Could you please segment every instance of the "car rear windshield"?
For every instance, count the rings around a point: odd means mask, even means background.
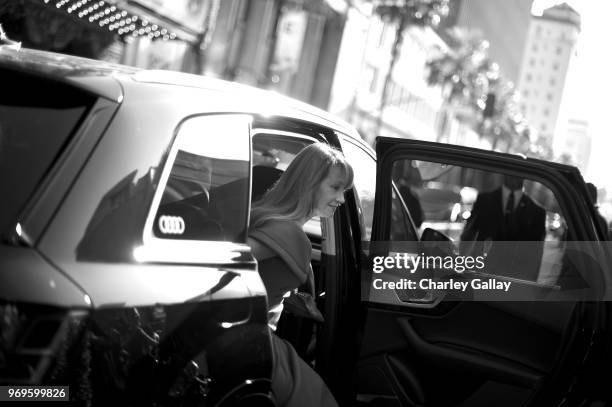
[[[0,102],[0,232],[6,233],[8,228],[12,228],[20,212],[45,175],[56,161],[69,141],[70,137],[94,101],[93,97],[68,85],[1,68],[0,69],[1,83]]]

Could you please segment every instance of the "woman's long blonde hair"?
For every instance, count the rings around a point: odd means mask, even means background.
[[[283,220],[300,221],[313,216],[315,195],[320,184],[328,175],[330,170],[334,167],[341,169],[345,178],[345,189],[351,187],[353,182],[353,169],[341,152],[323,143],[313,143],[299,152],[276,183],[265,193],[263,197],[253,204],[251,212],[250,228],[254,229],[260,226],[268,220]]]

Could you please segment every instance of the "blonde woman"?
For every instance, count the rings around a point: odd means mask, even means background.
[[[269,327],[275,331],[282,309],[284,297],[307,281],[311,295],[301,297],[303,311],[314,319],[322,321],[322,317],[314,302],[314,282],[311,264],[311,243],[301,228],[313,216],[332,217],[338,206],[344,203],[344,191],[352,186],[353,171],[341,152],[323,143],[315,143],[305,148],[297,155],[277,182],[260,200],[253,205],[248,242],[259,265],[259,271],[267,290],[269,309]],[[337,406],[335,399],[325,384],[315,371],[299,357],[291,345],[273,334],[272,339],[274,354],[272,385],[273,394],[279,406]]]

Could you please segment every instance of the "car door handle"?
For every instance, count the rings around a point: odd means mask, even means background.
[[[446,296],[446,292],[442,290],[409,289],[394,289],[400,301],[407,303],[417,304],[422,305],[426,305],[432,307],[438,304]]]
[[[416,289],[395,289],[397,295],[402,302],[409,302],[429,304],[435,301],[434,293],[430,290]]]

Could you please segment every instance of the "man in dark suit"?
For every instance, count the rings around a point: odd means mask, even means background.
[[[505,175],[502,187],[492,191],[479,194],[474,205],[461,237],[461,251],[477,255],[487,253],[486,269],[482,271],[534,281],[537,281],[543,248],[542,243],[546,234],[545,225],[546,211],[523,191],[523,178]],[[495,247],[494,242],[521,242],[516,244],[504,243]]]

